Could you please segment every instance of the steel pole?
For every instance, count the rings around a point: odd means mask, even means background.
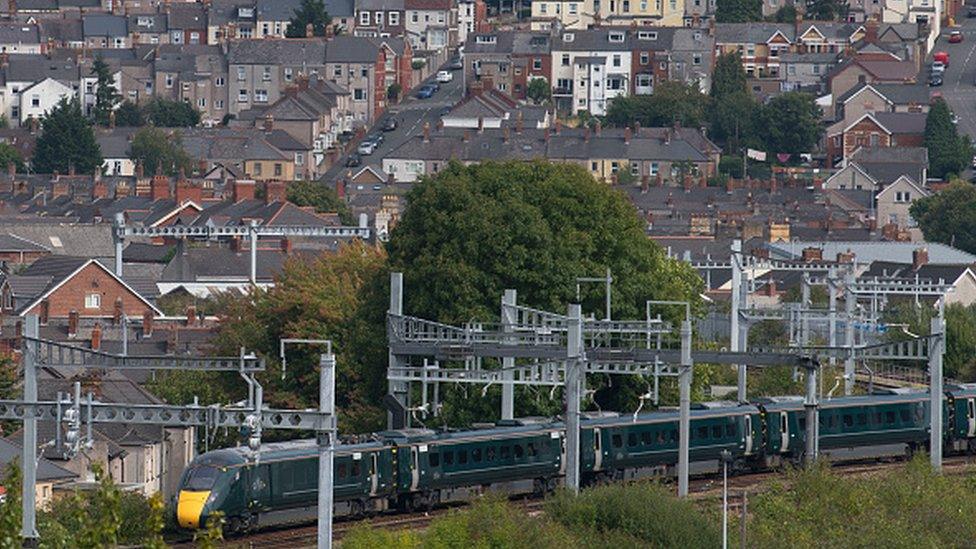
[[[806,347],[809,343],[809,323],[808,312],[811,307],[811,290],[810,286],[809,273],[803,273],[801,290],[802,298],[802,305],[800,315],[800,327],[801,331],[799,340],[801,347]]]
[[[119,277],[123,277],[123,258],[124,240],[123,233],[125,225],[124,215],[121,212],[116,214],[114,226],[113,237],[115,252],[114,262],[115,274]]]
[[[24,423],[24,432],[22,452],[23,483],[22,500],[22,535],[25,547],[37,547],[38,535],[36,528],[36,501],[37,433],[37,415],[32,413],[26,416]],[[37,343],[25,338],[37,338],[39,334],[39,318],[35,315],[28,315],[24,321],[24,338],[22,342],[24,377],[24,400],[28,405],[37,404],[38,394],[36,373]]]
[[[692,332],[690,319],[686,319],[681,325],[681,361],[679,377],[679,445],[678,468],[678,497],[684,497],[688,495],[690,423],[691,384],[693,373],[693,365],[691,353],[691,344]]]
[[[930,398],[930,457],[933,470],[941,472],[942,464],[943,423],[942,412],[943,388],[943,355],[945,340],[944,320],[941,315],[932,319],[930,324],[931,344],[929,350]]]
[[[400,272],[390,272],[390,300],[388,314],[398,316],[403,314],[403,274]],[[405,408],[408,400],[406,398],[409,387],[408,383],[404,382],[389,380],[388,385],[389,394],[393,396]],[[400,357],[394,354],[391,349],[388,355],[388,362],[389,368],[394,368],[399,367]],[[388,428],[394,428],[394,417],[391,411],[388,415]],[[388,329],[388,339],[393,336]],[[409,422],[409,416],[406,421]]]
[[[741,257],[742,241],[737,239],[732,241],[731,250],[731,296],[730,339],[730,347],[733,352],[741,351],[739,324],[740,320],[739,312],[740,306],[740,293],[742,284]],[[737,365],[737,398],[741,402],[746,400],[746,370],[745,365]]]
[[[806,373],[806,398],[804,403],[806,419],[805,463],[809,466],[813,464],[817,457],[817,427],[818,419],[817,396],[817,364],[812,362],[807,364]]]
[[[566,487],[574,493],[579,493],[580,481],[579,459],[580,451],[580,412],[582,364],[582,329],[581,308],[579,304],[570,304],[568,310],[567,362],[566,369]]]
[[[257,262],[257,246],[258,238],[256,222],[252,220],[249,232],[250,246],[250,282],[256,286]]]
[[[846,316],[845,345],[848,349],[844,367],[844,387],[845,395],[851,395],[854,387],[855,378],[854,343],[854,312],[856,297],[852,289],[854,281],[853,273],[848,272],[846,278],[845,308]]]
[[[320,399],[319,412],[331,415],[319,433],[318,440],[319,450],[318,493],[318,518],[317,545],[318,549],[330,549],[332,545],[333,493],[333,466],[336,431],[335,400],[335,369],[336,359],[330,348],[329,352],[320,356]]]
[[[513,372],[509,370],[515,366],[515,361],[514,357],[504,357],[502,360],[502,367],[507,370],[503,375],[501,410],[501,419],[514,419],[514,383]],[[516,321],[514,308],[517,301],[517,291],[514,289],[506,289],[503,294],[501,311],[502,327],[504,332],[508,333],[512,332]]]
[[[611,289],[613,278],[612,280],[611,269],[607,266],[606,273],[605,303],[605,319],[609,322],[611,319]]]
[[[832,348],[836,347],[836,317],[837,295],[835,280],[835,272],[832,270],[828,273],[827,284],[829,295],[829,321],[828,325],[829,339],[829,346]],[[835,357],[831,354],[830,361],[832,367],[835,363]]]
[[[723,505],[722,528],[722,549],[728,549],[728,493],[727,474],[728,460],[723,456],[722,462],[723,466]]]

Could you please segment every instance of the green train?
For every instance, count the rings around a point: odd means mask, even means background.
[[[414,510],[453,501],[464,501],[489,491],[512,495],[549,493],[561,483],[565,473],[565,431],[562,422],[537,417],[498,422],[489,428],[441,432],[425,429],[404,429],[377,433],[370,442],[339,445],[334,458],[335,516],[360,516],[392,510]],[[314,520],[316,515],[318,451],[314,439],[265,444],[255,451],[242,447],[212,451],[198,456],[183,474],[176,504],[177,523],[184,529],[197,529],[215,512],[223,512],[227,531],[245,531],[266,526]],[[715,470],[723,450],[731,453],[733,471],[759,470],[801,460],[805,451],[806,421],[802,398],[764,398],[751,403],[717,402],[694,405],[691,415],[690,459],[693,473]],[[889,394],[839,398],[823,401],[819,407],[818,440],[821,453],[838,459],[910,454],[927,447],[929,440],[929,396],[925,391],[893,391]],[[586,415],[581,422],[580,465],[584,484],[674,474],[678,456],[678,411],[656,411],[635,416],[606,413]],[[947,388],[943,403],[945,453],[976,452],[976,385],[957,385]]]

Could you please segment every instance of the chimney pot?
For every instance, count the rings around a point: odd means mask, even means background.
[[[924,247],[913,250],[913,270],[917,271],[923,266],[929,263],[929,257],[927,248]]]

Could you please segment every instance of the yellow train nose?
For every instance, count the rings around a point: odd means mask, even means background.
[[[177,507],[177,517],[179,526],[189,529],[196,529],[200,527],[200,520],[202,511],[206,501],[210,495],[210,491],[184,491],[180,491]]]

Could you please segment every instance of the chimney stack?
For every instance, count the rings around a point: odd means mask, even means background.
[[[341,200],[345,200],[345,184],[346,186],[345,179],[341,178],[336,181],[336,191],[337,197]]]
[[[273,116],[269,113],[264,117],[263,122],[263,131],[268,132],[273,131],[274,127],[274,120]]]
[[[268,181],[266,184],[266,204],[269,204],[277,202],[287,202],[286,187],[285,182],[279,181]]]
[[[430,141],[430,124],[429,122],[425,122],[423,126],[423,142],[425,143],[429,143]]]
[[[480,116],[479,115],[478,122],[478,134],[483,133],[484,129],[484,118]]]
[[[158,174],[152,177],[150,189],[151,195],[150,197],[152,201],[167,199],[171,198],[170,187],[170,181],[168,177],[164,175]]]
[[[929,263],[929,257],[928,253],[927,248],[924,247],[913,250],[912,257],[912,267],[914,271],[917,271],[923,266]]]
[[[100,323],[96,323],[92,330],[91,335],[91,350],[100,350],[101,345],[102,329]]]
[[[594,129],[595,136],[599,137],[601,135],[602,127],[602,123],[598,119],[595,124]]]
[[[625,145],[629,145],[631,140],[632,135],[632,131],[630,127],[625,127],[624,130],[624,143]]]
[[[191,326],[195,325],[197,318],[197,311],[195,305],[191,305],[187,306],[185,314],[186,316],[186,325]]]
[[[314,27],[312,23],[307,23],[305,29],[305,34],[306,38],[313,38],[314,36]]]
[[[234,203],[244,200],[253,200],[255,196],[255,182],[252,180],[242,180],[238,179],[233,181],[232,186],[232,199]]]
[[[142,329],[143,337],[146,338],[151,337],[153,333],[153,327],[154,317],[152,311],[147,309],[143,314],[142,321]]]
[[[78,329],[79,319],[79,315],[76,310],[72,310],[69,312],[68,319],[67,335],[69,338],[73,338],[77,335]]]
[[[291,239],[287,238],[282,239],[281,244],[281,248],[283,252],[287,255],[291,253],[293,245]]]
[[[818,247],[807,247],[802,250],[801,254],[801,258],[803,262],[807,262],[822,261],[822,249]]]

